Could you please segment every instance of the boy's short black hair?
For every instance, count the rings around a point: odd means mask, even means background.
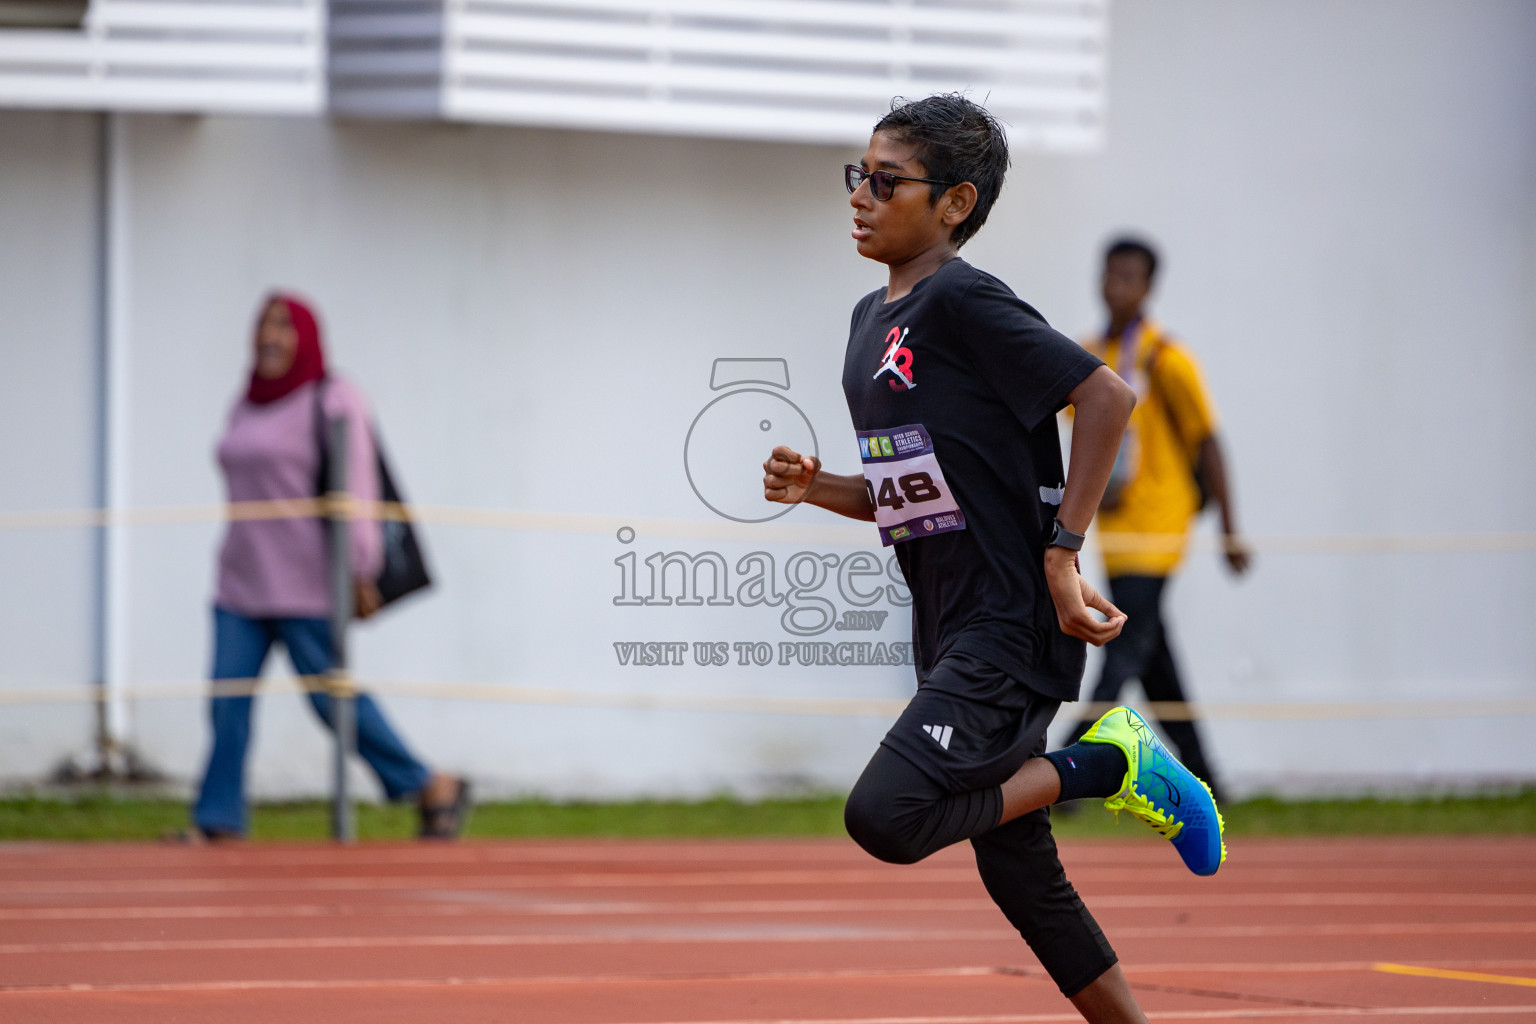
[[[1154,279],[1158,265],[1158,255],[1149,241],[1133,236],[1122,236],[1112,240],[1106,248],[1104,258],[1106,265],[1111,258],[1121,255],[1132,255],[1140,257],[1146,266],[1149,285]]]
[[[922,163],[927,177],[954,184],[970,181],[977,190],[977,202],[970,216],[953,230],[951,238],[960,247],[980,230],[1000,192],[1010,161],[1003,126],[985,109],[957,92],[908,101],[898,96],[892,103],[892,109],[875,124],[874,133],[885,132],[915,147],[917,159]],[[930,203],[935,203],[950,185],[930,184]]]

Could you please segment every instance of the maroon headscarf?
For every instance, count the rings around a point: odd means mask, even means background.
[[[325,370],[318,323],[313,311],[302,301],[285,293],[274,293],[262,305],[257,327],[259,334],[260,322],[273,302],[281,302],[286,306],[297,335],[297,343],[293,363],[285,374],[278,378],[265,378],[258,376],[253,367],[246,400],[256,404],[264,404],[280,399],[306,383],[324,378]]]

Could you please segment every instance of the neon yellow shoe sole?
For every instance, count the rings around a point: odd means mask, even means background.
[[[1126,756],[1128,768],[1121,790],[1105,802],[1105,808],[1117,812],[1123,810],[1142,821],[1173,843],[1187,867],[1198,876],[1214,875],[1226,858],[1223,820],[1207,784],[1184,767],[1166,748],[1138,713],[1121,705],[1104,714],[1082,737],[1083,742],[1114,743]]]

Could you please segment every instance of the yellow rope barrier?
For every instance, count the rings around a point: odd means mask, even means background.
[[[141,507],[115,511],[98,508],[0,512],[0,531],[179,525],[220,522],[339,516],[360,520],[408,520],[428,525],[541,533],[605,535],[627,528],[642,536],[715,541],[824,543],[857,546],[870,544],[873,535],[867,527],[848,524],[754,524],[577,513],[543,513],[481,507],[410,505],[392,502],[370,502],[339,496],[202,505]],[[1256,535],[1243,538],[1248,548],[1262,554],[1306,555],[1514,553],[1536,551],[1536,530],[1478,533],[1291,535]],[[1186,537],[1174,534],[1095,534],[1099,548],[1108,553],[1170,552],[1186,548]],[[1200,551],[1220,551],[1226,546],[1222,538],[1196,535],[1188,546]]]
[[[315,498],[181,506],[141,507],[115,512],[99,508],[0,513],[0,531],[95,528],[117,525],[148,526],[339,516],[355,519],[409,520],[434,525],[529,532],[604,535],[626,527],[639,535],[677,539],[865,545],[872,539],[866,527],[840,524],[762,524],[530,512],[491,508],[407,505],[329,495]],[[349,680],[349,685],[381,693],[442,700],[621,709],[860,717],[895,717],[907,700],[601,691],[491,683],[462,683],[401,680]],[[1438,701],[1149,703],[1142,706],[1160,720],[1328,720],[1466,718],[1536,715],[1536,699]],[[1245,538],[1248,548],[1267,554],[1502,553],[1536,551],[1536,531],[1475,534],[1262,536]],[[260,679],[137,685],[120,695],[132,701],[250,695],[258,691]],[[88,685],[0,688],[0,706],[90,703],[102,700],[100,688]],[[1097,537],[1101,547],[1111,552],[1175,550],[1184,546],[1184,537],[1158,534],[1119,534]],[[325,692],[334,688],[328,677],[299,677],[300,688]],[[1201,537],[1192,547],[1219,551],[1222,539]],[[1081,714],[1097,715],[1110,706],[1080,705]]]
[[[769,695],[607,691],[502,683],[348,679],[346,684],[360,691],[400,697],[487,703],[630,710],[813,716],[895,718],[907,704],[906,698],[840,698]],[[1462,719],[1536,715],[1536,698],[1286,702],[1144,702],[1137,705],[1160,721],[1324,721]],[[134,685],[123,694],[126,699],[142,701],[179,700],[253,695],[263,687],[261,678]],[[90,703],[100,700],[99,688],[85,685],[0,689],[0,706]],[[336,685],[329,676],[295,677],[300,692],[332,692]],[[1077,714],[1095,718],[1114,705],[1085,703],[1071,708]]]

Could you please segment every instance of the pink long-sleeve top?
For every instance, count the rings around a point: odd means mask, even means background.
[[[215,600],[217,606],[253,618],[326,618],[331,612],[328,547],[323,520],[308,518],[231,520],[220,552]],[[242,398],[234,407],[216,451],[230,503],[315,497],[320,461],[315,395],[322,382],[309,382],[276,401],[258,405]],[[345,417],[349,421],[347,459],[349,491],[360,500],[376,501],[380,494],[369,412],[362,394],[346,380],[331,375],[324,382],[323,404],[327,418]],[[378,520],[365,518],[351,523],[350,566],[353,578],[377,579],[383,563],[382,531]]]

